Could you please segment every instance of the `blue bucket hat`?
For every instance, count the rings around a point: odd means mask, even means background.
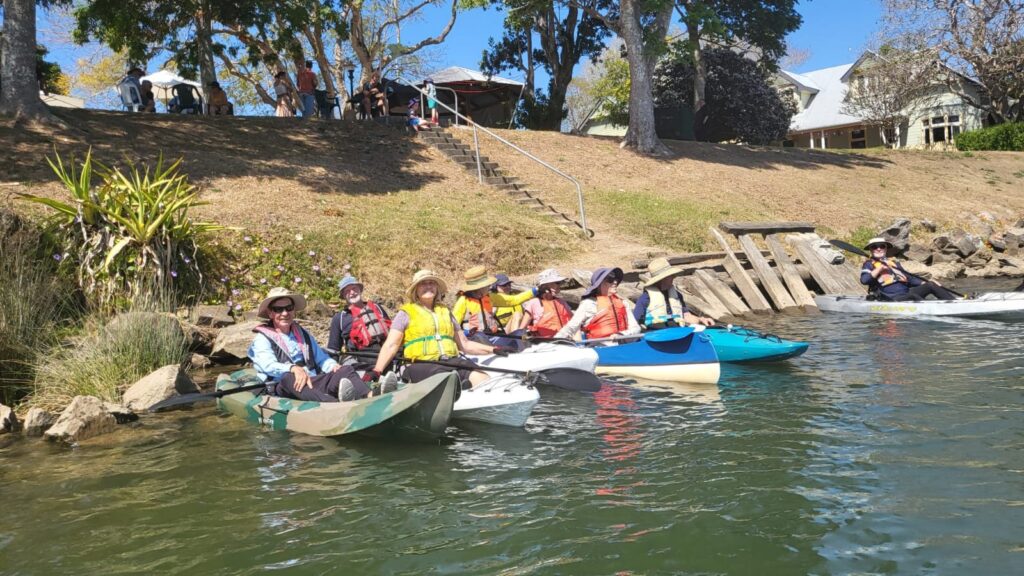
[[[593,272],[591,279],[591,284],[581,298],[587,298],[593,296],[598,290],[600,286],[609,275],[621,281],[625,275],[622,269],[615,267],[617,268],[599,268]]]
[[[339,293],[343,291],[346,287],[354,285],[358,285],[362,289],[364,288],[363,284],[357,280],[354,276],[346,275],[339,281],[338,286]]]
[[[493,285],[492,289],[496,289],[499,286],[503,286],[512,284],[512,282],[506,274],[499,273],[495,275],[496,281]]]

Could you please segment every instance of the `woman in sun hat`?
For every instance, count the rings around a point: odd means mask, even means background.
[[[469,340],[463,334],[451,312],[442,302],[448,286],[434,271],[424,269],[416,272],[406,292],[406,302],[392,321],[388,335],[377,358],[374,371],[379,373],[386,369],[400,352],[407,363],[403,373],[404,378],[412,382],[417,382],[439,373],[451,371],[451,367],[428,362],[434,360],[443,360],[449,364],[460,364],[462,368],[457,369],[463,388],[470,388],[487,380],[490,376],[477,370],[473,362],[459,357],[460,353],[485,355],[504,351],[497,347]]]
[[[537,275],[536,282],[539,297],[532,299],[523,305],[524,313],[520,327],[525,329],[532,335],[545,338],[554,337],[557,332],[569,322],[573,314],[571,309],[566,301],[560,297],[561,284],[567,279],[554,269],[547,269],[542,271]]]
[[[474,337],[480,332],[478,340],[485,341],[487,336],[503,332],[504,328],[497,318],[497,311],[502,308],[513,308],[521,305],[535,296],[534,292],[529,290],[516,294],[496,292],[489,293],[492,286],[497,282],[497,278],[488,274],[484,266],[473,266],[464,273],[464,281],[460,289],[458,297],[452,309],[453,315],[467,336]]]
[[[869,296],[881,300],[901,301],[908,300],[919,300],[931,295],[940,300],[952,300],[957,298],[936,281],[927,282],[907,272],[897,260],[888,256],[893,246],[885,237],[874,237],[864,247],[870,256],[861,267],[860,282],[868,287]]]
[[[339,297],[345,300],[345,305],[332,319],[329,330],[328,351],[337,356],[345,351],[378,351],[386,338],[391,324],[390,316],[384,308],[375,302],[363,298],[364,285],[352,276],[347,274],[338,282]]]
[[[282,287],[274,287],[259,305],[258,317],[267,321],[254,329],[256,336],[248,351],[248,356],[252,361],[260,379],[266,383],[268,393],[281,397],[322,402],[350,401],[365,397],[371,390],[350,366],[341,366],[320,347],[314,337],[297,323],[294,316],[306,308],[306,297]]]
[[[624,275],[622,268],[599,268],[592,275],[591,284],[583,295],[579,306],[570,321],[555,334],[556,338],[572,338],[580,331],[585,339],[593,339],[621,335],[633,335],[641,333],[641,329],[631,313],[631,304],[617,295],[617,288]]]
[[[706,326],[714,325],[714,319],[694,315],[686,306],[682,296],[674,286],[674,278],[682,274],[684,270],[670,264],[667,258],[654,258],[648,265],[648,280],[644,283],[645,291],[639,298],[633,311],[633,316],[638,323],[649,329],[654,329],[689,324],[702,324]]]

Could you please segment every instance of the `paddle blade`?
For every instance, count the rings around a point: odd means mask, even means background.
[[[694,331],[693,327],[688,326],[686,327],[671,327],[652,331],[644,334],[643,339],[650,342],[670,342],[684,339],[690,336]]]
[[[839,240],[829,240],[830,244],[836,247],[851,253],[866,257],[870,257],[864,250],[846,242]]]
[[[601,381],[595,374],[578,368],[563,367],[542,370],[537,373],[540,377],[540,382],[549,385],[568,390],[586,392],[597,392],[601,387]]]
[[[158,412],[172,408],[181,406],[190,405],[200,401],[215,400],[226,395],[248,391],[251,391],[264,388],[266,384],[260,383],[235,388],[206,393],[192,393],[175,396],[164,400],[155,404],[148,409],[149,413]]]

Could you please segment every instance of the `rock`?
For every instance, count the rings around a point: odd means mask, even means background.
[[[937,228],[936,224],[928,219],[924,219],[920,221],[921,227],[928,232],[932,233],[936,232]]]
[[[45,410],[40,408],[31,408],[25,417],[24,428],[26,436],[40,436],[53,425],[57,418],[56,416]]]
[[[72,444],[114,430],[116,426],[116,418],[108,413],[100,399],[92,396],[76,396],[71,403],[60,415],[54,424],[44,433],[45,439]]]
[[[212,361],[208,357],[198,354],[192,354],[190,359],[189,364],[193,369],[204,369],[212,365]]]
[[[896,252],[901,253],[907,249],[909,245],[909,241],[911,222],[908,218],[899,218],[888,227],[882,231],[881,235],[892,243]]]
[[[963,262],[965,266],[969,268],[978,269],[986,267],[992,259],[992,254],[984,250],[980,250],[967,258],[965,258]]]
[[[189,339],[189,350],[203,354],[209,354],[211,351],[219,331],[218,329],[210,326],[199,326],[187,323],[183,326]]]
[[[964,273],[965,267],[962,263],[956,262],[943,262],[945,263],[934,264],[928,268],[931,278],[953,279],[962,276]]]
[[[258,316],[258,311],[245,311],[242,316],[244,321],[256,321],[260,320]]]
[[[943,263],[955,262],[959,262],[961,259],[957,253],[953,252],[952,254],[948,253],[940,252],[932,252],[931,265]]]
[[[234,359],[243,360],[247,359],[247,351],[255,335],[252,330],[262,323],[259,321],[248,321],[221,329],[214,342],[211,355],[227,356]]]
[[[912,274],[920,276],[926,279],[931,279],[931,268],[927,265],[919,261],[908,260],[901,263],[903,264],[904,269]]]
[[[18,422],[17,417],[13,409],[0,403],[0,434],[3,434],[17,431],[18,427]]]
[[[981,238],[988,238],[993,235],[994,231],[993,227],[986,223],[981,223],[975,228]]]
[[[982,221],[991,223],[996,221],[996,218],[990,212],[986,211],[982,211],[977,214],[977,217]]]
[[[907,260],[919,262],[926,264],[930,264],[932,259],[932,251],[923,245],[915,244],[909,245],[909,246],[904,254],[905,259]]]
[[[966,269],[964,275],[969,278],[989,278],[1002,276],[1003,274],[998,261],[989,261],[984,266],[976,267],[970,267]]]
[[[197,392],[198,389],[186,372],[178,365],[167,365],[156,370],[141,379],[126,390],[122,397],[123,404],[132,411],[137,412],[148,410],[152,405],[178,394]]]
[[[988,243],[994,250],[998,252],[1002,252],[1006,250],[1006,243],[1002,234],[998,234],[992,233],[988,238]]]
[[[117,424],[123,424],[136,421],[139,419],[138,415],[129,408],[120,404],[109,402],[104,402],[104,408],[109,414],[115,418]]]
[[[328,306],[325,302],[319,300],[310,302],[303,314],[305,318],[312,318],[329,319],[333,317],[336,312]]]
[[[980,240],[975,236],[970,234],[958,228],[953,230],[947,235],[942,235],[936,236],[932,243],[933,248],[945,254],[958,254],[964,258],[968,257],[979,249],[981,245]]]
[[[1012,250],[1016,250],[1023,246],[1024,246],[1024,228],[1019,227],[1015,227],[1009,229],[1002,234],[1002,237],[1005,244],[1005,248],[1007,251]]]
[[[200,305],[193,308],[192,321],[198,326],[208,326],[216,328],[220,328],[235,324],[235,320],[230,314],[230,309],[225,305]]]

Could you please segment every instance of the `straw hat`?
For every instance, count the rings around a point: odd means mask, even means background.
[[[560,283],[566,280],[556,269],[545,269],[538,274],[536,278],[536,285],[540,286],[551,283]]]
[[[460,290],[464,292],[469,292],[484,288],[488,288],[498,280],[495,277],[488,274],[484,266],[475,266],[464,272],[464,280]]]
[[[416,302],[415,291],[418,284],[427,280],[434,280],[438,285],[438,293],[435,299],[436,303],[440,301],[448,290],[447,285],[444,280],[439,277],[436,273],[428,269],[424,269],[416,272],[414,275],[411,283],[407,289],[406,296],[408,302]]]
[[[885,245],[887,248],[887,250],[893,248],[893,244],[884,237],[874,237],[868,241],[868,242],[864,247],[865,250],[870,252],[871,246],[881,244]]]
[[[624,276],[623,269],[615,267],[617,268],[599,268],[592,273],[591,284],[582,296],[584,299],[592,296],[597,292],[601,285],[608,276],[611,276],[621,281]]]
[[[274,287],[269,292],[266,298],[260,303],[258,310],[258,318],[269,319],[269,307],[271,303],[280,298],[287,298],[291,299],[294,305],[293,313],[296,314],[305,309],[307,304],[305,296],[299,293],[295,293],[284,287]]]
[[[649,278],[644,284],[645,287],[653,286],[663,279],[672,276],[678,275],[684,272],[682,268],[670,264],[667,258],[661,257],[652,260],[648,266],[648,274]]]

